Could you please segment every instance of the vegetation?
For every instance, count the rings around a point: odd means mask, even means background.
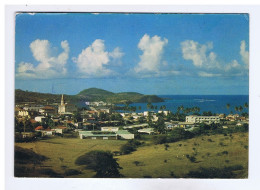
[[[119,171],[118,169],[122,169],[113,157],[113,155],[111,152],[105,151],[95,150],[97,151],[92,151],[85,154],[77,158],[75,162],[78,165],[85,165],[86,167],[86,169],[91,169],[95,171],[97,173],[93,176],[95,177],[100,178],[107,178],[107,177],[111,178],[116,177],[120,177],[122,176]]]
[[[156,178],[160,177],[167,178],[175,177],[176,178],[196,178],[199,174],[188,172],[199,172],[201,167],[211,171],[211,168],[216,168],[220,170],[228,168],[232,171],[232,178],[246,178],[248,166],[248,132],[236,132],[231,135],[228,132],[226,136],[223,134],[215,134],[195,136],[193,138],[180,140],[177,142],[168,142],[169,147],[165,150],[165,144],[154,144],[151,138],[146,140],[143,146],[139,145],[137,149],[129,154],[119,154],[120,149],[123,145],[128,143],[128,141],[118,140],[111,140],[107,141],[101,140],[83,140],[76,138],[70,138],[66,139],[59,137],[51,138],[39,141],[27,143],[16,143],[16,145],[25,149],[30,150],[49,158],[41,162],[41,165],[36,164],[34,171],[32,163],[23,164],[15,169],[20,171],[20,176],[24,176],[41,177],[59,176],[68,177],[77,177],[82,178],[95,176],[97,172],[92,169],[86,169],[82,170],[82,166],[87,166],[75,164],[76,159],[80,156],[92,151],[100,150],[112,152],[117,152],[116,157],[114,153],[114,159],[118,159],[117,162],[122,168],[120,172],[124,177],[137,178],[141,178],[145,176]],[[195,156],[196,160],[192,162],[185,155]],[[69,172],[69,170],[79,170],[72,175],[73,171]],[[221,141],[225,146],[219,146]],[[225,176],[224,173],[223,176],[218,175],[221,179]],[[239,170],[234,167],[241,166]],[[210,177],[203,174],[206,179]],[[211,138],[212,142],[206,140]],[[213,176],[213,178],[218,178],[218,176]],[[157,136],[166,136],[166,134]],[[218,152],[221,155],[217,156]]]
[[[128,104],[136,102],[162,102],[165,100],[154,95],[144,95],[139,93],[131,92],[115,93],[107,91],[102,89],[95,88],[91,88],[82,91],[76,95],[64,95],[64,99],[68,102],[76,104],[79,104],[79,102],[94,101],[102,101],[112,103],[128,103]],[[61,96],[60,94],[41,93],[35,92],[24,91],[16,88],[15,93],[15,102],[18,103],[26,102],[45,103],[55,103],[60,102]]]

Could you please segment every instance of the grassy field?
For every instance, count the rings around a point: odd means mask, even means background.
[[[129,178],[140,178],[147,177],[160,178],[183,177],[189,172],[197,170],[201,167],[207,168],[212,167],[220,168],[238,165],[242,166],[244,169],[236,171],[236,178],[246,178],[248,174],[247,170],[248,166],[248,133],[236,133],[231,136],[217,135],[195,137],[195,138],[167,144],[170,145],[166,151],[165,145],[153,145],[148,141],[134,152],[128,155],[115,156],[117,157],[119,165],[124,169],[120,169],[120,173]],[[82,173],[78,175],[67,177],[92,177],[95,173],[90,170],[86,170],[81,166],[75,165],[75,160],[80,156],[92,150],[98,150],[119,151],[120,147],[127,142],[126,141],[118,140],[92,140],[73,138],[64,138],[57,137],[30,143],[16,143],[16,146],[33,150],[35,153],[43,155],[49,158],[49,159],[43,162],[38,168],[49,168],[60,174],[64,174],[65,170],[74,169],[81,171]],[[194,156],[196,160],[190,161],[186,155]],[[45,177],[44,175],[40,175],[38,176]]]

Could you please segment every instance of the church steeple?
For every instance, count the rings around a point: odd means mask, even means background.
[[[64,100],[63,95],[62,93],[61,104],[62,105],[64,105]]]

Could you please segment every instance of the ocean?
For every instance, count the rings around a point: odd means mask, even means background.
[[[178,107],[182,106],[185,108],[190,107],[188,108],[195,107],[195,106],[200,108],[200,113],[203,113],[205,111],[210,111],[213,113],[221,113],[228,114],[232,111],[234,113],[239,113],[239,111],[235,111],[235,107],[237,107],[242,106],[243,108],[242,112],[247,112],[248,114],[248,108],[245,108],[244,105],[246,102],[249,106],[249,96],[247,95],[157,95],[160,97],[165,99],[165,102],[156,103],[152,103],[153,106],[157,106],[157,109],[147,109],[147,103],[135,103],[128,105],[131,106],[136,106],[137,108],[136,112],[150,111],[154,111],[157,112],[162,105],[165,105],[167,110],[174,112],[176,112]],[[227,109],[227,108],[227,104],[229,104],[231,108]],[[141,109],[138,108],[140,107]]]

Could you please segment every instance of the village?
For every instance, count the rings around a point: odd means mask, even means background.
[[[132,112],[118,112],[113,110],[108,106],[112,105],[101,101],[97,102],[87,102],[86,105],[90,108],[80,110],[73,104],[66,103],[62,94],[60,103],[49,105],[37,105],[32,102],[28,102],[21,104],[17,104],[15,107],[15,138],[17,142],[29,141],[48,137],[61,136],[85,139],[101,139],[105,140],[112,139],[133,139],[139,137],[142,135],[153,135],[166,133],[175,128],[182,128],[186,131],[191,131],[196,128],[200,127],[201,124],[211,125],[212,124],[221,125],[222,129],[226,129],[230,126],[241,126],[248,123],[248,115],[231,114],[227,115],[223,114],[207,115],[186,115],[177,113],[174,114],[166,110],[160,110],[156,113],[155,111],[145,111],[140,113]]]

